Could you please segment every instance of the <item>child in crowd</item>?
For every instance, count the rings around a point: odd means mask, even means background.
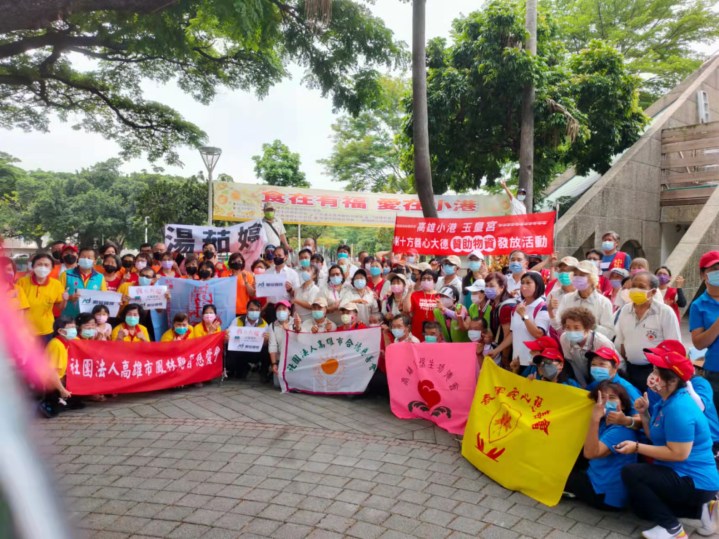
[[[110,340],[112,333],[112,325],[108,322],[109,316],[109,311],[107,307],[103,305],[96,305],[93,309],[91,313],[95,320],[97,332],[97,340]]]

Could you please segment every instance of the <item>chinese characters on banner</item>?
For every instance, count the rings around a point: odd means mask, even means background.
[[[393,414],[400,419],[427,419],[450,433],[463,434],[472,402],[477,378],[476,343],[434,344],[393,343],[386,350],[387,377],[390,393],[390,403]]]
[[[278,218],[287,223],[339,226],[376,227],[381,226],[390,227],[394,225],[396,215],[422,217],[422,212],[418,197],[413,195],[349,192],[281,187],[221,182],[213,182],[215,220],[242,221],[261,218],[263,203],[272,203]],[[495,195],[437,195],[435,198],[439,217],[454,218],[510,214],[508,197]]]
[[[221,376],[223,367],[222,350],[224,343],[224,332],[200,338],[163,343],[129,343],[114,341],[88,341],[76,339],[70,341],[68,352],[67,389],[75,395],[113,394],[155,391],[207,381]]]
[[[279,364],[280,385],[283,392],[294,391],[316,394],[360,394],[365,391],[377,367],[380,348],[381,328],[369,328],[350,331],[339,331],[328,333],[303,333],[287,332],[285,355],[284,361]]]
[[[238,326],[234,325],[229,328],[229,332],[228,350],[242,352],[260,352],[265,342],[264,338],[267,333],[267,327],[263,328],[246,326]]]
[[[555,212],[548,212],[514,216],[508,216],[462,219],[430,219],[398,216],[396,220],[393,244],[393,252],[405,252],[409,249],[416,249],[420,254],[447,255],[468,255],[471,251],[479,249],[486,255],[507,255],[518,249],[533,254],[552,254],[554,247],[554,238]]]
[[[176,251],[185,254],[202,252],[203,243],[213,243],[218,253],[232,253],[239,252],[244,256],[247,268],[262,255],[267,239],[261,220],[252,221],[228,227],[217,227],[171,224],[165,226],[165,240],[168,252]]]
[[[559,502],[569,474],[584,443],[594,402],[588,398],[585,390],[555,383],[527,379],[500,368],[492,361],[484,361],[463,438],[462,455],[481,471],[507,489],[518,491],[548,506],[554,506]]]
[[[129,286],[128,293],[132,303],[137,303],[147,310],[156,309],[165,309],[167,304],[167,286],[155,285],[157,286]]]
[[[103,305],[108,309],[110,317],[117,317],[122,299],[122,294],[116,292],[106,291],[100,291],[85,289],[76,289],[80,297],[79,302],[79,308],[81,313],[91,313],[93,308],[97,305]]]

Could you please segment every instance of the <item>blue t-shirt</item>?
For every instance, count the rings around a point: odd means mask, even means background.
[[[614,507],[621,508],[627,505],[627,492],[621,477],[621,470],[625,465],[637,463],[637,454],[624,455],[616,452],[614,446],[623,441],[637,441],[637,431],[618,425],[607,425],[602,419],[599,429],[599,440],[610,449],[611,454],[601,458],[597,458],[589,460],[588,476],[596,493],[605,495],[604,504]]]
[[[684,443],[693,442],[692,449],[687,459],[680,462],[671,462],[655,459],[656,464],[666,466],[672,469],[681,477],[689,477],[693,479],[695,487],[700,490],[713,491],[719,490],[719,475],[712,450],[713,443],[707,420],[685,388],[676,391],[667,400],[662,401],[653,408],[650,424],[650,437],[654,446],[666,446],[667,442]]]
[[[702,295],[693,302],[690,307],[689,327],[690,331],[701,328],[705,330],[709,329],[719,316],[719,302],[714,299],[705,291]],[[704,369],[708,371],[719,372],[719,339],[717,339],[708,347],[705,359]]]
[[[631,403],[631,413],[635,415],[634,403],[637,398],[641,397],[641,394],[638,389],[633,386],[633,385],[618,374],[615,374],[613,378],[609,379],[610,382],[615,383],[622,386],[627,392]],[[598,386],[600,382],[595,380],[588,385],[586,389],[591,391]]]
[[[520,374],[521,376],[526,377],[530,376],[531,374],[535,375],[537,380],[544,381],[538,371],[538,367],[534,364],[524,368]],[[566,385],[577,388],[584,389],[577,381],[572,378],[568,378],[564,381],[559,383]]]
[[[705,407],[704,414],[707,420],[710,429],[712,441],[719,444],[719,417],[713,399],[713,391],[709,382],[701,376],[694,376],[691,381],[694,390],[701,399]]]

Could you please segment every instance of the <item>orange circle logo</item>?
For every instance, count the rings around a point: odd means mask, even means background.
[[[337,359],[329,359],[322,363],[321,366],[322,370],[325,374],[332,375],[336,373],[339,367],[339,363]]]

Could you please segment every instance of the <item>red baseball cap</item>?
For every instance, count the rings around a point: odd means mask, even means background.
[[[67,251],[72,251],[76,253],[80,252],[79,251],[78,247],[70,244],[65,244],[63,248],[62,249],[61,253],[63,253]]]
[[[619,365],[621,361],[617,353],[613,348],[607,347],[602,347],[598,349],[593,351],[588,351],[585,355],[586,358],[591,361],[594,357],[598,357],[609,361],[613,361],[617,365]]]
[[[652,353],[657,355],[661,355],[666,352],[673,352],[683,356],[687,358],[687,353],[686,349],[683,344],[679,341],[675,340],[665,340],[660,343],[657,347],[651,348],[647,348],[643,350],[646,353]]]
[[[549,348],[559,349],[559,346],[555,339],[549,336],[544,336],[532,341],[525,341],[524,343],[530,351],[542,351]]]
[[[540,363],[542,359],[547,359],[555,361],[561,361],[563,364],[565,360],[562,352],[558,349],[549,347],[544,349],[532,359],[536,363]]]
[[[719,251],[709,251],[701,256],[699,263],[700,271],[715,264],[719,263]]]
[[[695,372],[693,363],[685,356],[672,351],[665,351],[660,354],[656,354],[649,352],[645,352],[645,356],[649,362],[659,368],[667,369],[672,371],[685,381],[689,381],[694,375]]]
[[[411,248],[407,250],[405,254],[410,255],[417,255],[419,254],[417,249],[413,248]]]
[[[290,301],[283,299],[284,300],[277,301],[275,305],[282,305],[290,309],[292,308],[292,303],[291,305]]]

